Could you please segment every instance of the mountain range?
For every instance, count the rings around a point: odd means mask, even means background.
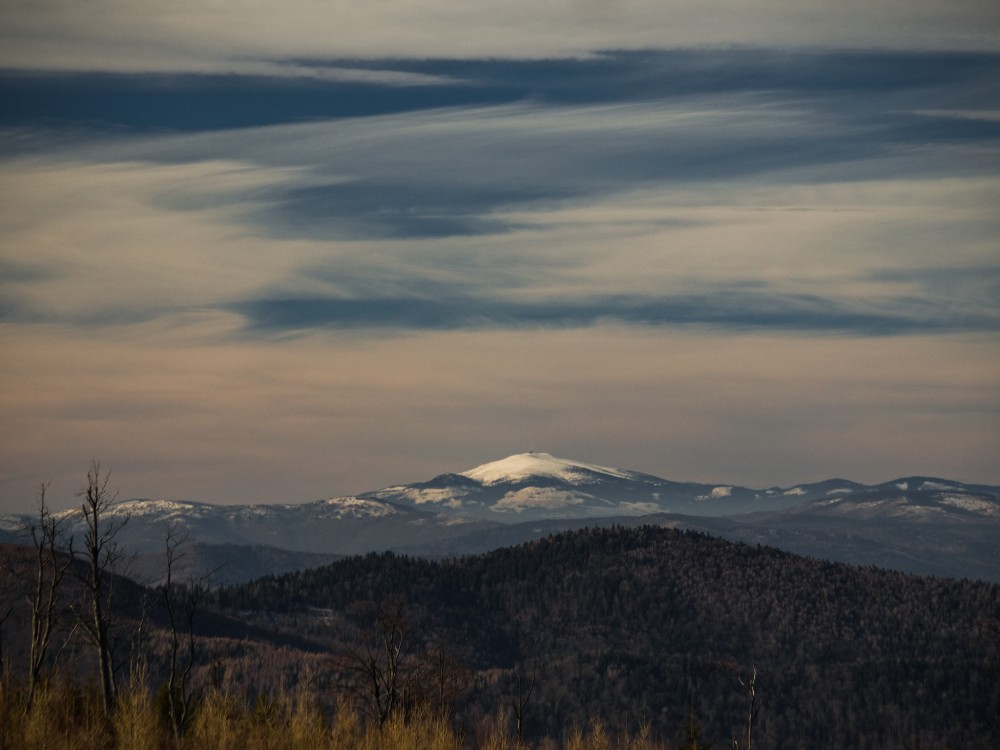
[[[557,458],[545,453],[518,454],[457,474],[442,474],[428,481],[391,487],[359,496],[364,499],[387,501],[397,505],[434,510],[446,515],[506,523],[553,518],[594,518],[612,516],[640,516],[655,513],[670,513],[714,517],[801,507],[816,503],[844,509],[852,506],[838,504],[836,500],[871,492],[902,493],[924,498],[934,494],[943,507],[964,508],[980,513],[997,515],[996,497],[1000,496],[1000,487],[970,484],[928,477],[907,477],[871,486],[844,479],[835,479],[783,488],[753,489],[732,485],[672,481],[644,473]]]
[[[558,458],[545,453],[530,452],[511,456],[459,473],[442,474],[431,479],[350,496],[297,504],[219,505],[186,501],[143,499],[117,502],[108,518],[111,523],[128,518],[120,539],[136,551],[139,576],[154,581],[161,566],[165,529],[172,525],[191,539],[182,572],[197,576],[213,570],[216,583],[227,583],[323,564],[336,556],[390,550],[431,557],[488,551],[567,529],[591,526],[654,524],[703,531],[734,540],[765,544],[798,553],[844,562],[875,565],[917,573],[1000,581],[1000,487],[926,477],[906,477],[871,486],[841,478],[783,488],[752,489],[733,485],[678,482],[635,471]],[[22,530],[31,516],[0,516],[0,541],[25,541]],[[66,534],[82,534],[80,511],[62,512]]]

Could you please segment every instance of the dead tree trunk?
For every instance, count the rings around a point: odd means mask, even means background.
[[[111,639],[112,617],[112,602],[115,584],[113,575],[124,559],[124,554],[117,541],[117,535],[128,520],[128,515],[113,520],[106,518],[117,500],[117,494],[108,491],[109,474],[101,475],[100,464],[95,460],[87,474],[87,486],[77,494],[83,498],[82,509],[85,526],[83,555],[88,566],[88,574],[83,581],[89,602],[89,612],[81,614],[79,620],[94,647],[97,656],[102,704],[106,715],[110,715],[115,703],[116,689]]]
[[[175,737],[179,740],[190,721],[194,698],[189,688],[188,683],[195,659],[194,619],[203,591],[204,578],[197,582],[191,579],[184,585],[178,585],[175,580],[177,562],[183,555],[180,548],[189,541],[187,534],[178,531],[176,526],[170,526],[166,533],[166,577],[161,591],[170,629],[170,652],[166,690],[169,717]]]
[[[523,665],[518,665],[515,675],[516,685],[516,694],[511,704],[515,720],[515,732],[516,744],[518,748],[523,747],[523,727],[525,711],[535,686],[537,665],[533,666],[530,679],[527,679]]]
[[[746,728],[746,750],[752,750],[752,732],[761,704],[761,700],[757,694],[757,689],[756,685],[757,673],[756,667],[754,666],[750,675],[745,679],[736,673],[736,678],[747,697],[748,701],[747,730]],[[734,741],[734,745],[738,747],[738,743]]]
[[[60,521],[53,516],[46,503],[47,484],[41,484],[38,495],[38,520],[28,527],[35,549],[36,566],[34,586],[29,601],[31,616],[28,683],[25,711],[30,713],[41,678],[42,671],[60,612],[59,599],[59,589],[62,580],[72,564],[72,542],[65,551],[59,548]]]

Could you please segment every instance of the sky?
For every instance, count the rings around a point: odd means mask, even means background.
[[[1000,5],[992,0],[583,0],[444,3],[440,0],[200,2],[0,0],[0,512],[30,512],[41,481],[54,508],[70,507],[93,458],[100,461],[120,495],[226,503],[303,502],[432,478],[529,450],[686,480],[769,487],[840,477],[872,483],[915,474],[1000,485]]]

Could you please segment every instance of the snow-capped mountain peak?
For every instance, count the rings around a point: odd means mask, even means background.
[[[300,557],[307,554],[357,554],[385,549],[422,550],[433,555],[482,551],[507,539],[514,543],[536,537],[543,530],[647,516],[650,523],[683,526],[810,554],[842,550],[831,558],[873,563],[872,551],[894,546],[901,551],[888,558],[906,569],[925,552],[936,561],[959,553],[962,564],[918,567],[914,570],[1000,579],[996,557],[1000,518],[1000,488],[924,476],[907,476],[874,486],[838,478],[784,488],[753,489],[729,483],[677,482],[641,472],[555,457],[549,453],[529,452],[509,456],[463,472],[439,474],[431,479],[359,494],[297,504],[217,505],[199,502],[153,499],[121,501],[109,510],[104,521],[121,526],[121,543],[145,555],[162,555],[168,528],[177,529],[197,544],[225,550],[231,560],[234,548],[258,561],[273,561],[276,549],[304,564],[318,564],[318,559]],[[24,529],[33,521],[31,516],[0,516],[0,542],[30,543]],[[80,507],[58,512],[67,537],[84,534]],[[227,576],[248,575],[261,567],[236,563]],[[830,524],[847,531],[847,536],[838,542]],[[206,562],[206,573],[218,564]]]
[[[637,476],[634,472],[559,458],[539,451],[512,455],[503,459],[485,464],[461,473],[462,476],[472,479],[488,486],[500,484],[517,484],[536,478],[553,479],[572,484],[591,481],[596,478],[633,479]]]

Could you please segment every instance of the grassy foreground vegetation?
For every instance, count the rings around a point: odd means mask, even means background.
[[[434,711],[417,711],[412,715],[395,714],[383,723],[368,721],[350,705],[343,704],[330,711],[322,711],[314,695],[305,692],[248,702],[216,689],[204,693],[184,734],[176,736],[160,699],[144,686],[121,692],[109,716],[105,715],[101,695],[95,688],[61,682],[40,687],[30,708],[26,708],[24,690],[5,682],[0,688],[0,750],[278,750],[514,750],[536,748],[547,750],[667,750],[670,746],[652,739],[647,732],[610,734],[599,722],[570,732],[565,741],[544,740],[540,746],[516,739],[506,710],[502,708],[482,726],[473,731],[458,732],[447,718]]]

